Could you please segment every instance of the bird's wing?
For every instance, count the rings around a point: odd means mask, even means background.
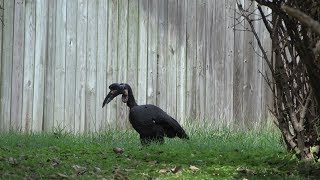
[[[176,120],[166,113],[159,108],[161,110],[157,116],[154,120],[156,124],[158,124],[164,128],[165,132],[168,137],[173,137],[177,136],[180,138],[188,138],[184,130],[181,126]]]

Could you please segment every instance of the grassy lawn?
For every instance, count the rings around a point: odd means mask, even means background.
[[[189,129],[190,141],[185,141],[178,139],[166,139],[165,144],[161,145],[154,144],[145,148],[141,147],[137,133],[133,131],[110,131],[98,134],[82,135],[75,135],[57,132],[44,134],[32,134],[4,133],[0,134],[0,179],[21,179],[26,178],[39,179],[62,178],[73,179],[111,179],[115,178],[124,179],[203,179],[289,179],[301,179],[319,177],[318,168],[308,163],[300,164],[293,155],[286,152],[279,138],[279,133],[273,132],[261,132],[231,133],[227,131],[216,131]],[[124,150],[123,154],[114,152],[115,146]]]

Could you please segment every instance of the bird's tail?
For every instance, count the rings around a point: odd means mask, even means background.
[[[189,140],[189,136],[183,131],[182,132],[178,134],[178,137],[181,139],[185,139]]]

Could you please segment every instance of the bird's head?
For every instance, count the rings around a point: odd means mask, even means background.
[[[122,101],[125,103],[127,103],[128,99],[128,89],[131,87],[127,84],[121,83],[114,83],[109,86],[110,91],[106,97],[105,98],[103,102],[102,107],[103,107],[111,101],[117,96],[120,94],[122,94]]]

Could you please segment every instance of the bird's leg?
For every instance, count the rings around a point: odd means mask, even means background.
[[[142,136],[140,136],[140,139],[142,146],[148,146],[150,144],[151,140],[150,138]]]

